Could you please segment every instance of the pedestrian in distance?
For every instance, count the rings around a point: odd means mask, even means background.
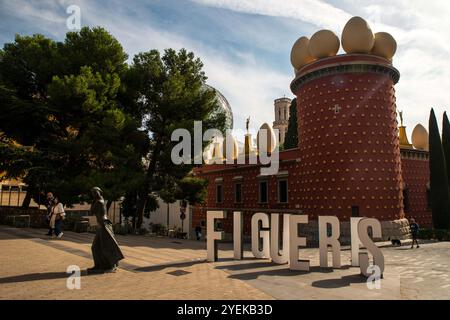
[[[410,223],[410,229],[412,238],[412,242],[411,249],[413,249],[414,245],[415,242],[417,246],[416,248],[418,248],[420,247],[418,242],[419,226],[417,222],[416,222],[414,218],[411,218]]]
[[[46,196],[46,201],[45,205],[47,210],[46,217],[46,221],[48,224],[49,228],[47,233],[45,234],[48,236],[52,236],[53,232],[53,230],[50,224],[51,223],[52,211],[54,203],[54,196],[52,192],[48,192]]]
[[[51,211],[50,225],[52,232],[51,230],[51,235],[52,237],[56,237],[60,239],[63,235],[63,233],[61,229],[63,219],[65,219],[65,213],[63,204],[59,201],[58,197],[54,197],[53,204]]]

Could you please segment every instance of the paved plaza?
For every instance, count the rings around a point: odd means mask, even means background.
[[[86,275],[85,269],[92,266],[90,247],[94,235],[66,232],[61,240],[48,239],[45,235],[46,230],[34,229],[18,229],[0,226],[0,299],[450,299],[450,242],[423,244],[420,249],[412,249],[407,245],[399,248],[387,247],[382,248],[386,262],[386,268],[380,289],[369,290],[365,280],[359,273],[359,268],[350,267],[350,250],[342,250],[342,268],[338,270],[318,268],[319,249],[302,249],[302,258],[311,260],[311,273],[289,271],[286,265],[276,265],[264,260],[254,259],[249,251],[245,252],[245,260],[233,261],[231,244],[220,244],[220,262],[206,263],[206,242],[142,236],[116,236],[126,258],[120,264],[120,268],[115,274],[95,275]],[[77,265],[82,269],[81,290],[69,290],[66,286],[67,275],[66,270],[69,265]]]

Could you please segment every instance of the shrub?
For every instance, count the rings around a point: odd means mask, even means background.
[[[433,239],[433,230],[431,229],[421,229],[419,232],[419,239],[425,240],[429,240]]]
[[[450,230],[440,229],[421,229],[419,233],[419,239],[426,240],[431,240],[446,241],[450,241]]]

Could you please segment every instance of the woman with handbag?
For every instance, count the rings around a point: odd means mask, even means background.
[[[54,197],[54,203],[52,209],[52,214],[51,218],[50,225],[52,229],[53,230],[52,235],[54,234],[57,238],[61,238],[63,236],[63,232],[61,231],[61,227],[62,221],[65,217],[65,213],[63,204],[59,201],[58,197]]]

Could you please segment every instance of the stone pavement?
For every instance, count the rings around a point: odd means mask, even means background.
[[[349,267],[349,251],[341,251],[343,268],[338,270],[318,268],[318,249],[301,249],[302,258],[311,260],[311,273],[295,272],[288,270],[286,265],[275,265],[265,260],[253,259],[249,251],[244,252],[246,259],[233,262],[231,244],[220,244],[219,262],[209,264],[205,260],[205,242],[141,236],[116,236],[126,258],[121,262],[119,272],[112,274],[87,276],[84,270],[92,265],[90,247],[94,234],[79,234],[67,231],[62,240],[52,240],[44,236],[45,230],[33,229],[17,229],[0,226],[0,299],[450,299],[450,243],[431,243],[412,250],[407,246],[399,248],[382,248],[386,262],[385,274],[380,289],[369,290],[363,277],[359,276],[359,268]],[[81,290],[67,290],[66,285],[68,265],[77,265],[82,269]]]

